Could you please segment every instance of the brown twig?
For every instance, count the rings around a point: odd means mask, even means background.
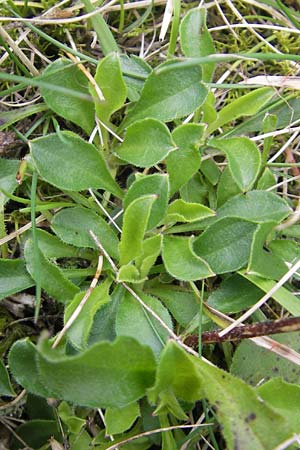
[[[219,330],[204,332],[201,336],[201,340],[203,344],[218,343],[228,341],[234,341],[256,337],[298,331],[300,330],[300,317],[292,317],[277,320],[275,321],[268,321],[255,323],[237,327],[233,329],[225,335],[221,336],[220,337]],[[186,338],[185,343],[190,346],[197,347],[198,343],[198,335],[191,335]]]

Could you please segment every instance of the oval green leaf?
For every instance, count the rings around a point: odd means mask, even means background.
[[[95,146],[85,141],[77,135],[68,131],[63,131],[56,134],[52,134],[35,139],[30,144],[32,157],[39,173],[46,181],[60,189],[78,191],[91,188],[108,190],[108,191],[121,198],[124,194],[112,177],[103,158]]]
[[[162,258],[167,271],[174,277],[179,280],[188,281],[193,281],[203,279],[214,275],[214,274],[206,262],[200,257],[195,254],[192,248],[192,238],[176,236],[164,236],[163,243]]]
[[[171,151],[175,149],[175,146],[172,140],[171,135],[166,125],[159,121],[154,119],[143,119],[129,126],[123,143],[115,148],[115,152],[119,158],[132,164],[138,167],[150,167],[162,161]]]
[[[215,215],[215,211],[205,206],[198,203],[188,203],[181,199],[177,199],[169,205],[167,210],[167,214],[164,220],[164,223],[180,222],[192,222],[201,220]]]

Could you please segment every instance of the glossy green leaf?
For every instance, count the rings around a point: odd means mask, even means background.
[[[92,230],[98,238],[105,249],[113,258],[118,258],[118,239],[112,228],[108,225],[104,219],[93,211],[79,206],[76,207],[64,209],[56,214],[52,220],[51,226],[53,230],[62,241],[77,247],[88,247],[98,249],[96,244],[90,235],[89,230]]]
[[[238,274],[234,274],[222,282],[221,285],[210,294],[207,300],[208,305],[224,313],[235,313],[246,310],[258,301],[264,294],[264,292],[253,284]]]
[[[249,261],[247,269],[246,268],[247,273],[257,275],[261,277],[266,278],[278,280],[287,272],[288,268],[284,262],[274,254],[272,252],[264,250],[265,241],[267,240],[267,237],[271,232],[276,224],[276,222],[264,222],[266,223],[259,224],[254,234],[251,250]]]
[[[260,397],[277,412],[288,419],[289,423],[293,428],[294,432],[298,434],[300,433],[300,413],[299,409],[300,395],[300,385],[290,384],[279,378],[275,378],[260,386],[259,386],[257,390]]]
[[[155,119],[148,118],[138,121],[129,126],[125,136],[125,140],[122,144],[115,148],[115,152],[119,158],[132,164],[138,167],[150,167],[162,161],[175,147],[168,129],[165,124]]]
[[[120,265],[124,265],[141,255],[143,248],[143,239],[146,231],[151,209],[157,197],[156,195],[147,195],[136,199],[130,203],[124,214],[123,225],[121,239],[119,246],[120,256]]]
[[[199,147],[202,143],[204,130],[204,125],[188,123],[189,124],[182,124],[173,130],[172,134],[172,138],[178,148],[167,156],[166,161],[167,169],[170,179],[170,190],[172,195],[192,177],[199,169],[201,162],[201,151]],[[178,170],[178,166],[180,166],[180,170]]]
[[[141,279],[146,277],[151,269],[160,253],[162,244],[162,235],[159,234],[146,239],[143,242],[143,246],[142,253],[135,261],[136,266],[139,270]]]
[[[47,105],[57,114],[81,127],[88,134],[90,134],[94,127],[94,119],[95,111],[93,102],[84,99],[80,99],[73,96],[68,92],[64,93],[43,87],[41,89],[41,94]],[[76,65],[71,63],[65,59],[59,59],[46,67],[43,73],[43,80],[48,83],[52,83],[57,86],[78,92],[88,95],[89,94],[88,85],[88,79]]]
[[[254,386],[258,385],[262,380],[266,381],[271,378],[279,377],[291,383],[300,384],[300,367],[268,350],[258,346],[252,342],[247,340],[242,342],[238,347],[234,354],[233,361],[231,367],[231,371],[234,375],[239,377]],[[294,333],[289,333],[274,335],[271,338],[297,351],[299,350],[299,342],[300,332]]]
[[[24,290],[34,285],[34,280],[31,278],[26,270],[25,264],[23,260],[19,259],[10,260],[6,259],[0,259],[0,300],[8,296]]]
[[[20,161],[16,160],[12,160],[0,158],[0,210],[4,204],[9,200],[1,190],[2,189],[11,194],[13,193],[16,188],[17,188],[18,184],[16,180],[16,175],[19,167]]]
[[[214,138],[209,141],[209,144],[219,149],[225,153],[228,160],[229,169],[235,182],[242,191],[247,191],[253,186],[260,171],[261,161],[261,155],[256,145],[249,139],[245,137],[236,137],[238,138],[220,139],[216,139]]]
[[[180,290],[180,286],[175,286],[163,284],[145,286],[146,292],[159,298],[167,308],[178,323],[184,327],[186,327],[191,321],[198,312],[199,310],[199,304],[197,303],[196,296],[191,292],[184,290]]]
[[[122,107],[125,102],[127,95],[127,90],[126,85],[123,79],[118,53],[111,53],[101,60],[97,67],[96,73],[94,78],[102,93],[105,99],[104,101],[100,101],[93,87],[92,89],[95,100],[96,113],[100,120],[107,122],[112,114],[113,113]]]
[[[206,87],[201,83],[202,75],[202,70],[198,67],[187,68],[185,67],[177,67],[164,72],[158,73],[154,71],[149,75],[145,83],[139,100],[128,114],[122,125],[123,128],[127,127],[134,122],[146,118],[154,118],[166,122],[186,116],[196,110],[204,102],[208,92]]]
[[[122,408],[106,408],[105,414],[106,434],[111,435],[122,433],[127,430],[132,426],[134,422],[140,415],[140,410],[139,406],[137,402],[128,405]]]
[[[35,267],[34,248],[32,239],[28,239],[25,245],[24,252],[27,270],[34,280],[36,279],[38,271],[40,272],[41,282],[42,289],[43,289],[51,296],[55,299],[63,303],[70,301],[79,290],[79,288],[66,278],[60,268],[46,259],[42,252],[39,249],[39,259],[40,263],[39,268]]]
[[[107,279],[94,289],[82,309],[79,315],[68,330],[67,335],[74,347],[79,350],[83,350],[87,347],[89,335],[93,324],[95,314],[104,305],[110,301],[108,292],[111,282]],[[69,319],[74,312],[86,293],[87,292],[79,292],[74,298],[70,304],[66,307],[64,317],[64,323],[66,324]]]
[[[217,217],[221,218],[228,217],[236,217],[258,223],[274,221],[274,222],[279,223],[291,213],[291,210],[286,201],[273,193],[265,191],[257,191],[253,190],[243,195],[237,195],[229,200],[217,210]]]
[[[206,16],[207,12],[206,8],[196,8],[189,11],[184,17],[180,26],[180,41],[182,50],[186,57],[198,57],[210,55],[215,53],[215,50],[212,38],[206,27]],[[212,76],[214,69],[214,64],[204,64],[201,66],[203,73],[203,81],[207,82],[211,81]]]
[[[169,205],[164,221],[165,223],[180,222],[192,222],[201,220],[215,215],[215,211],[205,206],[198,203],[188,203],[181,199],[177,199]]]
[[[12,387],[9,377],[8,372],[2,360],[0,360],[0,395],[10,396],[14,396],[16,395]]]
[[[196,254],[208,263],[214,272],[218,274],[235,271],[242,267],[247,263],[250,254],[253,235],[256,229],[256,225],[246,221],[230,217],[221,219],[210,226],[194,241],[194,250]]]
[[[84,426],[86,422],[85,420],[80,418],[76,416],[70,405],[66,402],[62,401],[59,405],[57,409],[58,414],[62,422],[67,426],[70,433],[72,433],[79,434],[81,430]]]
[[[78,191],[90,188],[99,188],[107,190],[117,196],[122,198],[123,194],[122,191],[112,177],[103,158],[95,146],[85,141],[77,135],[69,131],[63,131],[58,134],[51,134],[32,140],[30,144],[32,157],[39,173],[47,182],[61,189]]]
[[[274,89],[267,87],[256,89],[246,94],[231,102],[221,110],[216,121],[209,125],[207,130],[207,134],[210,134],[217,129],[221,127],[227,123],[235,120],[243,116],[250,116],[256,114],[265,104],[269,102],[274,95]]]
[[[163,240],[163,245],[162,256],[164,264],[168,273],[177,279],[185,281],[192,281],[206,278],[214,275],[214,274],[206,262],[194,252],[192,247],[193,237],[165,236]]]
[[[131,294],[126,291],[124,298],[121,303],[117,313],[116,324],[116,332],[118,336],[129,336],[136,339],[141,344],[149,346],[157,358],[159,356],[164,346],[169,338],[169,333],[149,312],[145,310]],[[139,293],[139,294],[142,299],[162,320],[168,327],[172,329],[172,320],[166,308],[162,305],[158,299]]]
[[[94,408],[121,407],[133,402],[144,396],[147,388],[153,384],[155,371],[155,362],[153,354],[149,347],[142,346],[136,340],[126,337],[119,337],[114,343],[102,342],[94,345],[87,350],[75,356],[63,356],[60,350],[52,350],[49,342],[43,342],[37,348],[27,340],[22,340],[15,343],[12,348],[9,355],[9,365],[15,379],[30,392],[36,391],[31,373],[33,369],[39,381],[47,387],[48,397],[59,398],[77,404]]]
[[[153,174],[151,175],[143,176],[136,179],[131,185],[124,199],[123,204],[126,210],[130,204],[133,200],[137,199],[141,196],[150,195],[156,195],[157,198],[152,207],[150,215],[148,222],[147,229],[149,230],[153,228],[159,224],[162,220],[165,214],[167,207],[169,196],[169,189],[168,176],[165,174]]]
[[[300,314],[300,308],[299,299],[290,292],[290,291],[283,287],[280,287],[271,297],[276,300],[279,304],[293,315],[298,317]],[[240,272],[241,275],[254,284],[267,294],[270,290],[274,287],[276,283],[275,281],[266,279],[258,276],[249,274],[242,272]]]
[[[235,196],[241,193],[242,191],[234,180],[234,179],[228,166],[223,170],[217,186],[217,204],[218,208],[222,206],[226,201]]]

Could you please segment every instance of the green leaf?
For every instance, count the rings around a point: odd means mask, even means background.
[[[86,423],[86,421],[75,415],[74,412],[68,403],[64,401],[63,401],[59,404],[58,409],[58,414],[62,422],[66,425],[67,425],[69,432],[72,433],[79,434],[81,430]]]
[[[13,389],[10,381],[8,372],[2,360],[0,360],[0,395],[3,396],[14,396],[16,395]]]
[[[256,229],[256,225],[246,221],[235,218],[225,217],[212,224],[194,241],[194,252],[207,262],[215,273],[218,274],[235,271],[244,266],[248,261],[250,253],[253,234]]]
[[[279,304],[293,315],[298,317],[300,314],[300,310],[299,299],[284,287],[280,287],[271,297],[276,300]],[[258,276],[240,272],[240,275],[244,277],[251,282],[261,289],[263,292],[267,293],[275,286],[276,282],[272,280],[268,280],[264,278],[258,277]]]
[[[235,137],[237,138],[221,139],[212,138],[208,144],[219,149],[225,153],[228,160],[229,169],[235,182],[242,191],[247,191],[253,186],[260,171],[261,161],[261,154],[257,147],[249,138],[243,137]]]
[[[263,291],[238,274],[234,274],[222,282],[221,285],[210,294],[207,300],[208,305],[224,313],[236,313],[247,309],[257,302],[264,294]]]
[[[39,173],[46,181],[60,189],[78,191],[90,188],[109,190],[108,191],[121,198],[124,194],[112,177],[103,158],[94,145],[87,142],[74,133],[67,131],[62,131],[56,134],[51,134],[32,140],[30,144],[32,157]]]
[[[110,301],[108,291],[111,284],[110,280],[106,279],[103,283],[94,289],[82,309],[79,315],[68,330],[67,335],[74,347],[78,350],[84,350],[88,345],[88,339],[93,323],[95,314],[104,305]],[[87,292],[79,292],[74,298],[70,304],[66,308],[64,316],[65,325]]]
[[[300,387],[297,385],[286,383],[283,379],[275,378],[260,386],[259,386],[257,390],[260,397],[277,412],[287,419],[289,423],[292,427],[295,433],[300,434],[300,414],[299,410],[300,396]]]
[[[155,119],[148,118],[138,121],[129,126],[126,134],[124,142],[114,149],[114,150],[118,157],[138,167],[150,167],[162,161],[175,147],[168,129],[165,124]]]
[[[268,350],[258,346],[252,342],[247,340],[242,342],[238,347],[234,354],[230,372],[251,384],[255,386],[263,380],[266,381],[271,378],[279,377],[291,383],[300,384],[300,367]],[[274,335],[272,337],[275,341],[285,345],[296,351],[299,351],[299,344],[300,332],[289,333]]]
[[[221,174],[221,172],[219,168],[215,162],[211,159],[207,159],[201,162],[201,171],[202,173],[206,178],[213,186],[217,185],[218,182]]]
[[[33,392],[37,389],[32,382],[35,377],[47,387],[48,396],[65,400],[77,404],[93,408],[121,407],[133,402],[144,396],[147,388],[154,384],[155,362],[153,354],[149,347],[142,346],[136,340],[126,337],[119,337],[114,343],[102,342],[94,345],[87,350],[75,356],[63,356],[60,350],[51,350],[49,342],[43,342],[37,348],[27,340],[18,341],[13,345],[9,355],[9,365],[15,379],[29,391]],[[34,374],[30,372],[34,369]]]
[[[221,206],[228,200],[232,197],[236,196],[236,195],[241,193],[242,191],[234,180],[234,179],[228,166],[227,166],[222,173],[217,186],[217,204],[218,208]]]
[[[46,230],[37,229],[36,231],[38,242],[39,247],[42,252],[46,258],[83,258],[90,259],[94,257],[93,252],[80,248],[74,247],[73,245],[69,245],[63,242],[56,236],[45,231]]]
[[[276,184],[276,177],[274,173],[268,168],[266,168],[263,172],[257,183],[257,189],[260,190],[266,190]]]
[[[150,270],[151,269],[160,253],[162,244],[162,235],[159,234],[146,239],[143,242],[143,248],[142,253],[135,261],[136,266],[140,272],[140,276],[142,279],[146,278]]]
[[[214,211],[207,207],[198,203],[188,203],[181,199],[177,199],[168,206],[167,213],[164,220],[165,223],[180,222],[192,222],[201,220],[215,215],[215,211]]]
[[[97,67],[96,73],[94,78],[102,93],[105,99],[104,101],[100,101],[93,87],[91,87],[95,100],[96,113],[100,120],[107,122],[112,114],[123,106],[127,96],[127,89],[122,75],[119,57],[117,53],[111,53],[100,61]]]
[[[12,194],[16,188],[17,188],[18,184],[16,180],[16,175],[19,167],[20,161],[16,160],[11,160],[0,158],[0,210],[1,210],[3,205],[9,200],[5,195],[5,194],[1,192],[1,189],[3,189],[9,193]]]
[[[206,87],[201,83],[202,75],[202,70],[198,67],[187,68],[185,67],[177,67],[161,73],[152,72],[148,77],[144,85],[140,98],[133,108],[131,109],[123,123],[122,128],[127,127],[134,122],[146,118],[154,118],[166,122],[186,116],[196,110],[204,102],[208,92]]]
[[[195,253],[192,248],[193,237],[169,236],[164,236],[162,256],[164,264],[168,273],[177,279],[185,281],[192,281],[206,278],[214,275],[214,274],[204,259]]]
[[[19,259],[9,260],[4,259],[0,259],[0,300],[8,296],[24,290],[34,285],[33,279],[31,278],[26,270],[24,260]]]
[[[274,222],[279,223],[291,213],[291,210],[286,201],[281,198],[277,195],[273,193],[265,191],[256,191],[254,190],[242,195],[237,195],[229,200],[217,210],[217,217],[221,218],[228,217],[234,217],[243,219],[258,223],[274,221]]]
[[[144,85],[144,81],[152,70],[150,65],[143,59],[138,57],[133,54],[129,56],[124,54],[120,54],[119,58],[123,74],[123,78],[127,86],[128,92],[128,97],[130,101],[136,101],[140,98],[140,94]]]
[[[200,124],[193,124],[190,123],[186,124],[182,124],[173,130],[172,134],[172,138],[178,148],[169,154],[166,159],[167,171],[170,177],[170,184],[171,196],[182,186],[199,170],[201,162],[201,151],[199,147],[203,141],[204,125]],[[177,169],[180,164],[180,170]]]
[[[188,291],[184,290],[179,290],[180,286],[176,286],[161,284],[154,285],[146,286],[145,287],[146,292],[159,298],[167,308],[178,323],[184,327],[188,325],[194,317],[199,311],[199,305],[196,300],[196,296],[192,293]]]
[[[165,214],[167,207],[169,196],[169,189],[168,176],[165,174],[154,174],[152,175],[142,176],[136,179],[131,185],[124,199],[123,204],[125,211],[133,200],[137,199],[142,196],[149,195],[156,195],[157,198],[152,207],[148,221],[147,230],[149,230],[157,226],[162,220]]]
[[[90,235],[89,230],[92,230],[111,257],[118,259],[119,255],[118,250],[118,239],[112,228],[106,223],[104,219],[93,211],[79,206],[76,207],[64,209],[55,214],[52,220],[51,226],[53,230],[62,241],[77,247],[88,247],[98,249],[96,244]]]
[[[289,263],[291,264],[295,263],[296,260],[300,258],[300,244],[297,242],[293,240],[285,239],[275,239],[277,240],[273,240],[269,243],[268,247],[272,252],[274,254],[280,258],[284,261]]]
[[[49,108],[59,115],[81,127],[87,134],[91,133],[94,127],[94,119],[95,111],[93,102],[86,100],[77,98],[71,95],[67,91],[65,94],[41,86],[41,94]],[[65,59],[59,59],[46,67],[41,78],[48,83],[77,92],[88,95],[89,94],[88,85],[88,79],[76,65]]]
[[[221,110],[216,121],[209,125],[207,132],[208,135],[222,126],[227,123],[235,120],[243,116],[250,116],[256,114],[265,104],[269,102],[274,95],[274,88],[264,87],[262,88],[256,89],[247,94],[246,94],[231,102]]]
[[[105,414],[106,434],[111,435],[122,433],[130,428],[138,417],[140,416],[140,411],[138,403],[134,402],[122,408],[106,408]]]
[[[274,254],[269,251],[264,250],[265,241],[272,230],[276,224],[276,222],[266,222],[258,225],[257,229],[254,234],[251,250],[249,261],[247,269],[246,268],[247,273],[257,275],[261,277],[266,278],[278,280],[287,272],[288,268],[284,262],[278,257]]]
[[[180,41],[182,50],[186,57],[198,57],[210,55],[215,53],[215,50],[212,38],[206,27],[206,17],[207,13],[206,8],[196,8],[189,11],[184,17],[180,26]],[[203,73],[203,81],[207,82],[211,81],[215,64],[204,64],[201,66]]]
[[[80,289],[76,286],[64,276],[60,268],[46,259],[42,252],[39,249],[39,256],[40,266],[35,268],[34,247],[32,239],[27,239],[24,250],[24,254],[26,262],[26,268],[34,280],[36,279],[38,270],[40,273],[42,288],[51,296],[58,301],[65,303],[72,299],[79,290]]]
[[[143,239],[146,231],[151,209],[157,197],[156,195],[147,195],[136,199],[130,203],[124,214],[123,225],[121,239],[119,246],[120,256],[120,265],[124,265],[141,255],[143,248]]]
[[[201,204],[205,203],[208,193],[208,189],[206,185],[204,184],[200,174],[196,173],[180,190],[180,194],[183,200],[187,202],[196,203],[201,203]]]
[[[24,423],[15,429],[15,436],[12,442],[12,450],[20,449],[20,441],[15,437],[17,436],[25,442],[32,449],[39,449],[45,445],[49,445],[49,440],[54,437],[57,441],[62,443],[63,439],[59,426],[56,420],[42,420],[38,419],[36,420],[31,420]]]
[[[117,336],[129,336],[136,339],[140,344],[149,346],[152,350],[155,356],[158,358],[165,344],[169,338],[169,333],[150,313],[146,311],[130,293],[126,291],[124,298],[121,303],[118,310],[116,320],[116,330]],[[142,299],[162,320],[169,328],[173,328],[171,318],[166,308],[162,305],[158,299],[139,293],[139,295]]]

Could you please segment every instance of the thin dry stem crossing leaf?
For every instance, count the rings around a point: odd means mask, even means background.
[[[172,19],[173,9],[173,0],[167,0],[162,23],[159,38],[160,41],[163,41],[167,32],[167,31]]]
[[[13,239],[22,234],[28,230],[32,227],[32,222],[28,222],[27,224],[15,231],[4,237],[0,239],[0,246],[8,242]],[[43,215],[40,215],[36,220],[35,222],[36,224],[37,225],[47,220]]]
[[[89,287],[84,296],[75,310],[63,328],[58,335],[54,342],[52,346],[53,349],[56,348],[68,330],[72,325],[80,314],[84,306],[95,288],[97,284],[102,271],[103,261],[103,257],[101,254],[98,259],[98,263],[95,275]]]
[[[272,86],[280,88],[284,87],[299,90],[300,88],[300,77],[296,76],[277,76],[263,75],[251,77],[244,80],[240,82],[240,84],[249,85],[253,84],[265,86]]]

